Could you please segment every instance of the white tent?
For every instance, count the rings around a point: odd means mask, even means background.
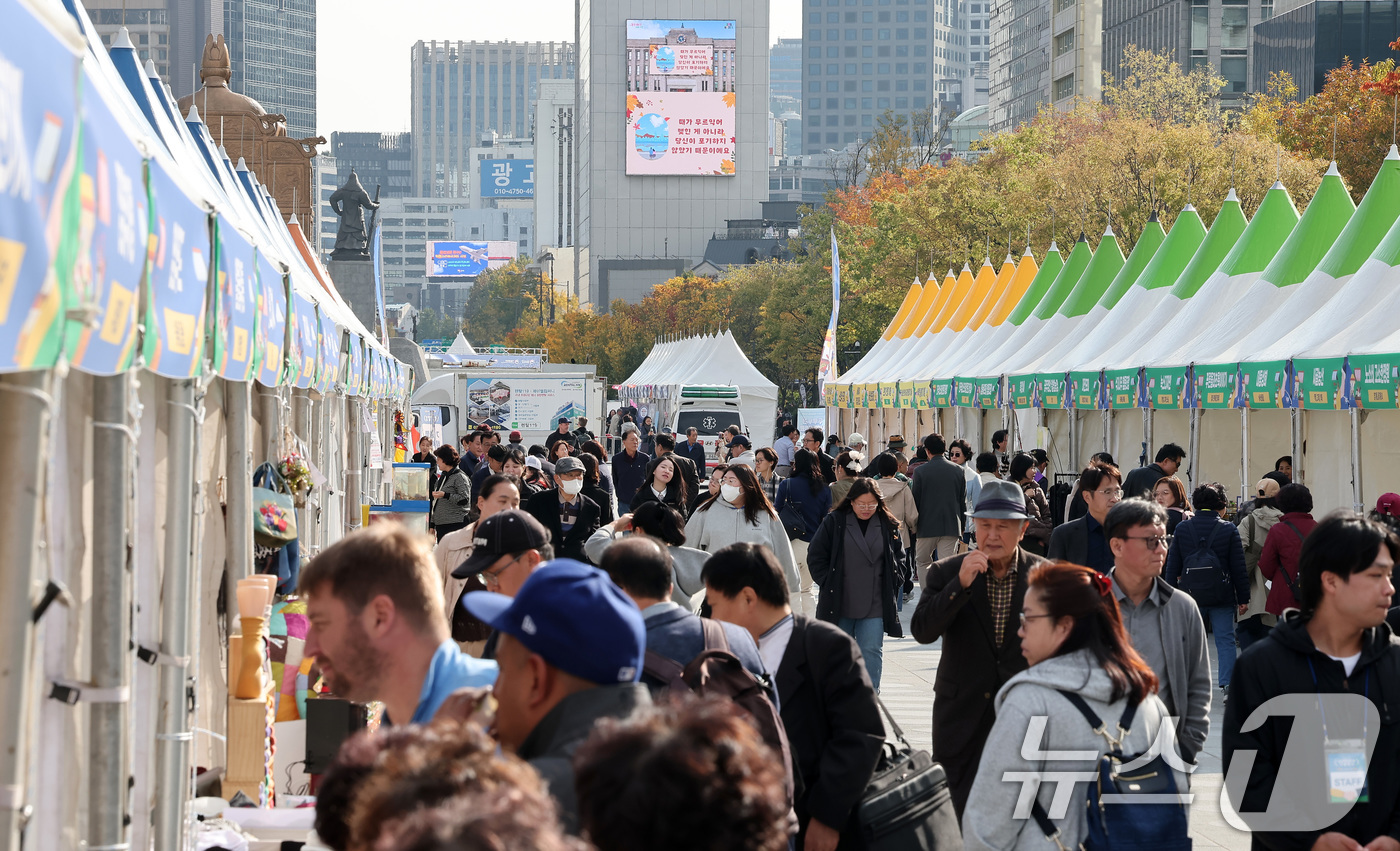
[[[453,342],[446,351],[446,354],[458,356],[471,357],[477,355],[476,351],[467,340],[460,330]]]

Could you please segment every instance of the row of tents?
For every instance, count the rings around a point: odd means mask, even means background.
[[[969,267],[938,282],[914,283],[880,340],[861,361],[824,388],[827,406],[848,411],[955,409],[1038,411],[1037,422],[1056,411],[1324,410],[1393,411],[1400,407],[1400,223],[1400,152],[1393,145],[1359,206],[1355,204],[1333,163],[1301,216],[1281,182],[1268,189],[1252,219],[1247,219],[1233,188],[1209,227],[1190,204],[1177,215],[1168,234],[1154,216],[1126,257],[1110,226],[1094,250],[1082,234],[1066,255],[1053,242],[1039,263],[1028,248],[1019,261],[1008,255],[998,271],[987,258],[976,273]],[[1241,483],[1258,477],[1245,469]]]
[[[125,28],[105,47],[80,0],[0,0],[0,406],[0,502],[0,736],[0,848],[155,848],[162,851],[193,847],[195,772],[227,777],[232,755],[276,751],[229,738],[226,657],[239,612],[234,582],[254,569],[252,474],[256,465],[296,453],[310,464],[312,487],[296,510],[298,543],[272,554],[272,563],[289,571],[361,523],[363,501],[388,502],[393,449],[413,376],[342,299],[294,216],[288,225],[274,200],[243,162],[231,162],[194,109],[183,114],[151,64],[141,62]]]

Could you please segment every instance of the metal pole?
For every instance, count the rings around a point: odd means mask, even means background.
[[[274,389],[261,388],[257,391],[262,400],[262,420],[265,442],[264,456],[258,463],[270,462],[275,464],[280,456],[280,443],[282,431],[282,402],[279,392]]]
[[[252,433],[251,426],[250,383],[224,381],[225,413],[227,424],[227,508],[226,517],[227,565],[225,581],[228,634],[232,635],[237,625],[236,587],[238,581],[253,573],[253,528],[251,484]]]
[[[1303,484],[1303,454],[1302,449],[1303,445],[1302,430],[1302,409],[1294,408],[1290,410],[1291,418],[1291,455],[1293,459],[1293,468],[1292,481],[1299,484]]]
[[[1068,410],[1069,420],[1069,454],[1071,462],[1076,470],[1081,468],[1079,445],[1079,410],[1076,408]]]
[[[1199,461],[1199,441],[1201,410],[1197,408],[1192,408],[1190,414],[1189,457],[1190,464],[1188,485],[1192,492],[1201,481],[1197,465]]]
[[[1246,404],[1241,410],[1242,449],[1241,472],[1241,489],[1242,503],[1249,500],[1252,495],[1252,491],[1249,472],[1249,452],[1250,448],[1249,425],[1249,408]]]
[[[1111,453],[1112,449],[1111,444],[1112,414],[1112,409],[1104,409],[1101,414],[1103,432],[1102,447],[1103,451]]]
[[[311,427],[311,403],[308,390],[294,389],[292,393],[292,430],[296,439],[292,446],[287,447],[288,452],[295,452],[304,456],[304,460],[310,461]],[[308,549],[314,546],[315,536],[312,530],[313,522],[311,504],[311,493],[302,495],[303,507],[297,509],[298,532],[301,542],[305,543]]]
[[[49,394],[52,378],[47,371],[0,376],[0,394],[6,406],[6,416],[0,418],[0,467],[8,471],[0,480],[0,503],[6,507],[0,514],[0,599],[7,609],[0,619],[0,692],[0,851],[17,851],[21,846],[21,834],[26,816],[26,788],[31,700],[28,691],[32,671],[34,626],[30,609],[36,597],[35,575],[41,560],[41,507],[44,502],[44,461],[48,456],[48,442],[53,401]]]
[[[1143,409],[1144,459],[1154,458],[1153,445],[1154,409],[1150,407]]]
[[[188,720],[192,698],[188,690],[191,649],[191,617],[194,606],[193,524],[196,484],[194,451],[197,414],[194,404],[196,380],[180,380],[169,383],[167,444],[167,474],[168,480],[161,611],[160,672],[158,699],[156,747],[156,802],[154,816],[154,851],[184,851],[188,803],[193,794],[190,761],[193,734]]]
[[[124,848],[128,841],[126,803],[129,768],[128,729],[130,670],[131,574],[129,560],[129,525],[134,435],[129,418],[130,378],[128,374],[93,379],[93,430],[92,637],[90,650],[91,682],[95,690],[109,691],[106,698],[89,704],[89,727],[92,750],[88,781],[88,848]]]
[[[1360,436],[1359,432],[1360,420],[1360,412],[1354,405],[1350,410],[1352,491],[1353,495],[1353,510],[1358,513],[1364,513],[1364,506],[1362,492],[1362,472],[1360,462]]]
[[[362,519],[362,480],[364,465],[364,455],[362,447],[362,418],[359,399],[352,397],[346,397],[347,468],[346,479],[346,528],[352,531],[360,527]]]

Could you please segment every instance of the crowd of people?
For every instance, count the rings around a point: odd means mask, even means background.
[[[933,747],[966,848],[1072,848],[1106,831],[1113,807],[1089,806],[1120,766],[1148,766],[1152,792],[1168,794],[1169,803],[1119,800],[1128,814],[1112,830],[1142,833],[1147,847],[1188,848],[1185,793],[1211,730],[1211,704],[1224,701],[1223,753],[1254,759],[1229,795],[1258,847],[1400,851],[1400,745],[1392,700],[1400,691],[1400,648],[1392,638],[1392,570],[1400,552],[1400,495],[1385,494],[1369,517],[1339,511],[1315,521],[1311,494],[1282,457],[1238,508],[1213,481],[1188,490],[1178,475],[1187,453],[1172,443],[1126,476],[1106,453],[1095,454],[1053,510],[1046,451],[1012,452],[1006,431],[979,453],[965,440],[925,434],[912,456],[898,434],[878,449],[857,433],[833,447],[822,430],[783,427],[774,446],[757,449],[736,429],[721,439],[717,464],[693,431],[680,439],[649,424],[621,421],[621,449],[610,457],[596,436],[562,419],[546,445],[525,449],[478,430],[453,447],[419,446],[433,462],[435,546],[390,523],[354,533],[314,558],[300,576],[311,628],[306,641],[330,695],[384,705],[381,729],[348,740],[317,793],[317,835],[327,849],[830,849],[867,847],[861,802],[889,758],[891,733],[879,701],[885,639],[904,637],[903,606],[917,599],[907,630],[919,644],[942,643],[932,694]],[[1275,696],[1316,696],[1319,726],[1309,717],[1253,716]],[[1052,778],[1069,760],[1087,772],[1066,795]],[[1338,710],[1323,697],[1359,695],[1367,708]],[[1284,762],[1300,746],[1315,763]],[[1279,816],[1281,794],[1296,812]]]

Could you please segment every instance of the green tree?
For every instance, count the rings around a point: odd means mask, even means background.
[[[424,308],[417,317],[417,339],[421,340],[434,339],[444,339],[450,344],[462,327],[461,322],[432,308]]]

